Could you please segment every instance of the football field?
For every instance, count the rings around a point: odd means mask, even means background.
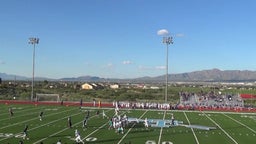
[[[100,144],[217,144],[256,144],[256,113],[244,113],[206,112],[193,111],[155,110],[121,109],[120,113],[129,117],[145,119],[145,118],[156,119],[170,119],[172,114],[174,115],[176,120],[183,121],[184,124],[203,125],[217,128],[213,130],[202,130],[177,126],[169,128],[152,127],[146,128],[141,124],[130,125],[129,127],[125,127],[123,134],[116,133],[114,129],[109,129],[109,121],[107,118],[103,118],[102,113],[104,112],[107,116],[112,117],[114,114],[114,109],[110,108],[86,107],[79,108],[78,106],[60,106],[21,104],[0,104],[0,144],[17,144],[22,140],[26,144],[56,144],[58,140],[61,140],[62,144],[75,144],[75,132],[76,128],[80,132],[81,138],[85,143]],[[85,116],[88,110],[90,114],[86,129],[81,126]],[[28,125],[28,138],[24,140],[23,137],[23,131],[26,125]],[[72,123],[72,128],[68,128],[68,117],[71,117]],[[43,112],[42,120],[40,121],[39,116],[40,112]],[[9,108],[12,108],[13,116],[10,116]],[[99,111],[99,115],[96,115],[97,111]]]

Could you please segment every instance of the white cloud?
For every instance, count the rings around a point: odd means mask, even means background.
[[[122,64],[127,65],[131,64],[133,63],[129,60],[126,60],[122,62],[124,63]]]
[[[161,66],[149,67],[143,66],[139,66],[139,69],[142,70],[163,70],[167,68],[165,66]]]
[[[158,70],[162,70],[166,69],[166,66],[156,66],[155,69]]]
[[[164,29],[159,30],[157,31],[157,35],[159,35],[163,36],[164,35],[168,35],[169,34],[168,30]]]

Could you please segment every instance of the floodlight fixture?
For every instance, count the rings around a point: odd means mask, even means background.
[[[168,37],[170,36],[166,37],[163,37],[163,43],[166,44],[166,82],[165,97],[165,104],[167,102],[168,92],[168,52],[169,54],[168,50],[168,46],[171,44],[173,44],[173,37]]]
[[[32,37],[30,38],[29,39],[29,44],[32,44],[33,46],[33,62],[32,77],[32,83],[31,88],[32,86],[31,97],[31,101],[34,101],[34,80],[35,66],[35,45],[39,43],[39,38],[36,38]]]

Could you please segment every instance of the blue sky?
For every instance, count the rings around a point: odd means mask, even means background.
[[[162,42],[162,36],[156,34],[159,29],[166,29],[173,38],[174,44],[169,46],[169,73],[180,73],[217,68],[223,70],[256,70],[256,64],[253,59],[256,53],[255,43],[256,25],[255,12],[256,1],[252,0],[153,0],[0,0],[0,72],[31,77],[32,75],[32,62],[33,46],[27,42],[29,37],[36,37],[40,38],[40,42],[36,46],[35,69],[35,76],[52,78],[75,77],[88,75],[109,78],[133,78],[145,76],[157,76],[165,74],[166,56],[166,46]]]

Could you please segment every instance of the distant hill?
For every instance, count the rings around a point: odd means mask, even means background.
[[[82,76],[75,78],[76,77],[70,78],[62,78],[58,80],[65,81],[95,81],[93,82],[105,81],[105,79],[103,78],[98,77],[94,76]]]
[[[190,82],[214,82],[218,81],[225,82],[225,81],[230,82],[237,82],[252,81],[256,81],[256,71],[242,70],[224,70],[224,71],[217,69],[212,69],[210,70],[204,70],[191,72],[176,74],[169,74],[168,77],[169,81]],[[84,76],[69,78],[54,79],[42,78],[36,77],[35,80],[49,80],[70,81],[78,81],[99,82],[107,82],[105,81],[112,82],[160,82],[164,81],[166,76],[164,75],[160,75],[162,76],[152,77],[143,77],[131,79],[124,79],[106,78],[102,78],[95,76]],[[20,76],[11,75],[3,73],[0,73],[0,77],[4,80],[14,80],[16,77],[16,80],[31,80],[31,78]]]
[[[0,71],[0,78],[3,80],[28,80],[29,78],[23,76],[19,76],[11,74],[1,73]]]
[[[196,71],[188,73],[174,74],[170,75],[170,80],[177,81],[231,81],[229,82],[236,81],[255,81],[256,79],[256,71],[242,70],[244,71],[238,70],[228,70],[222,71],[218,69],[210,69],[212,70],[208,70]]]

